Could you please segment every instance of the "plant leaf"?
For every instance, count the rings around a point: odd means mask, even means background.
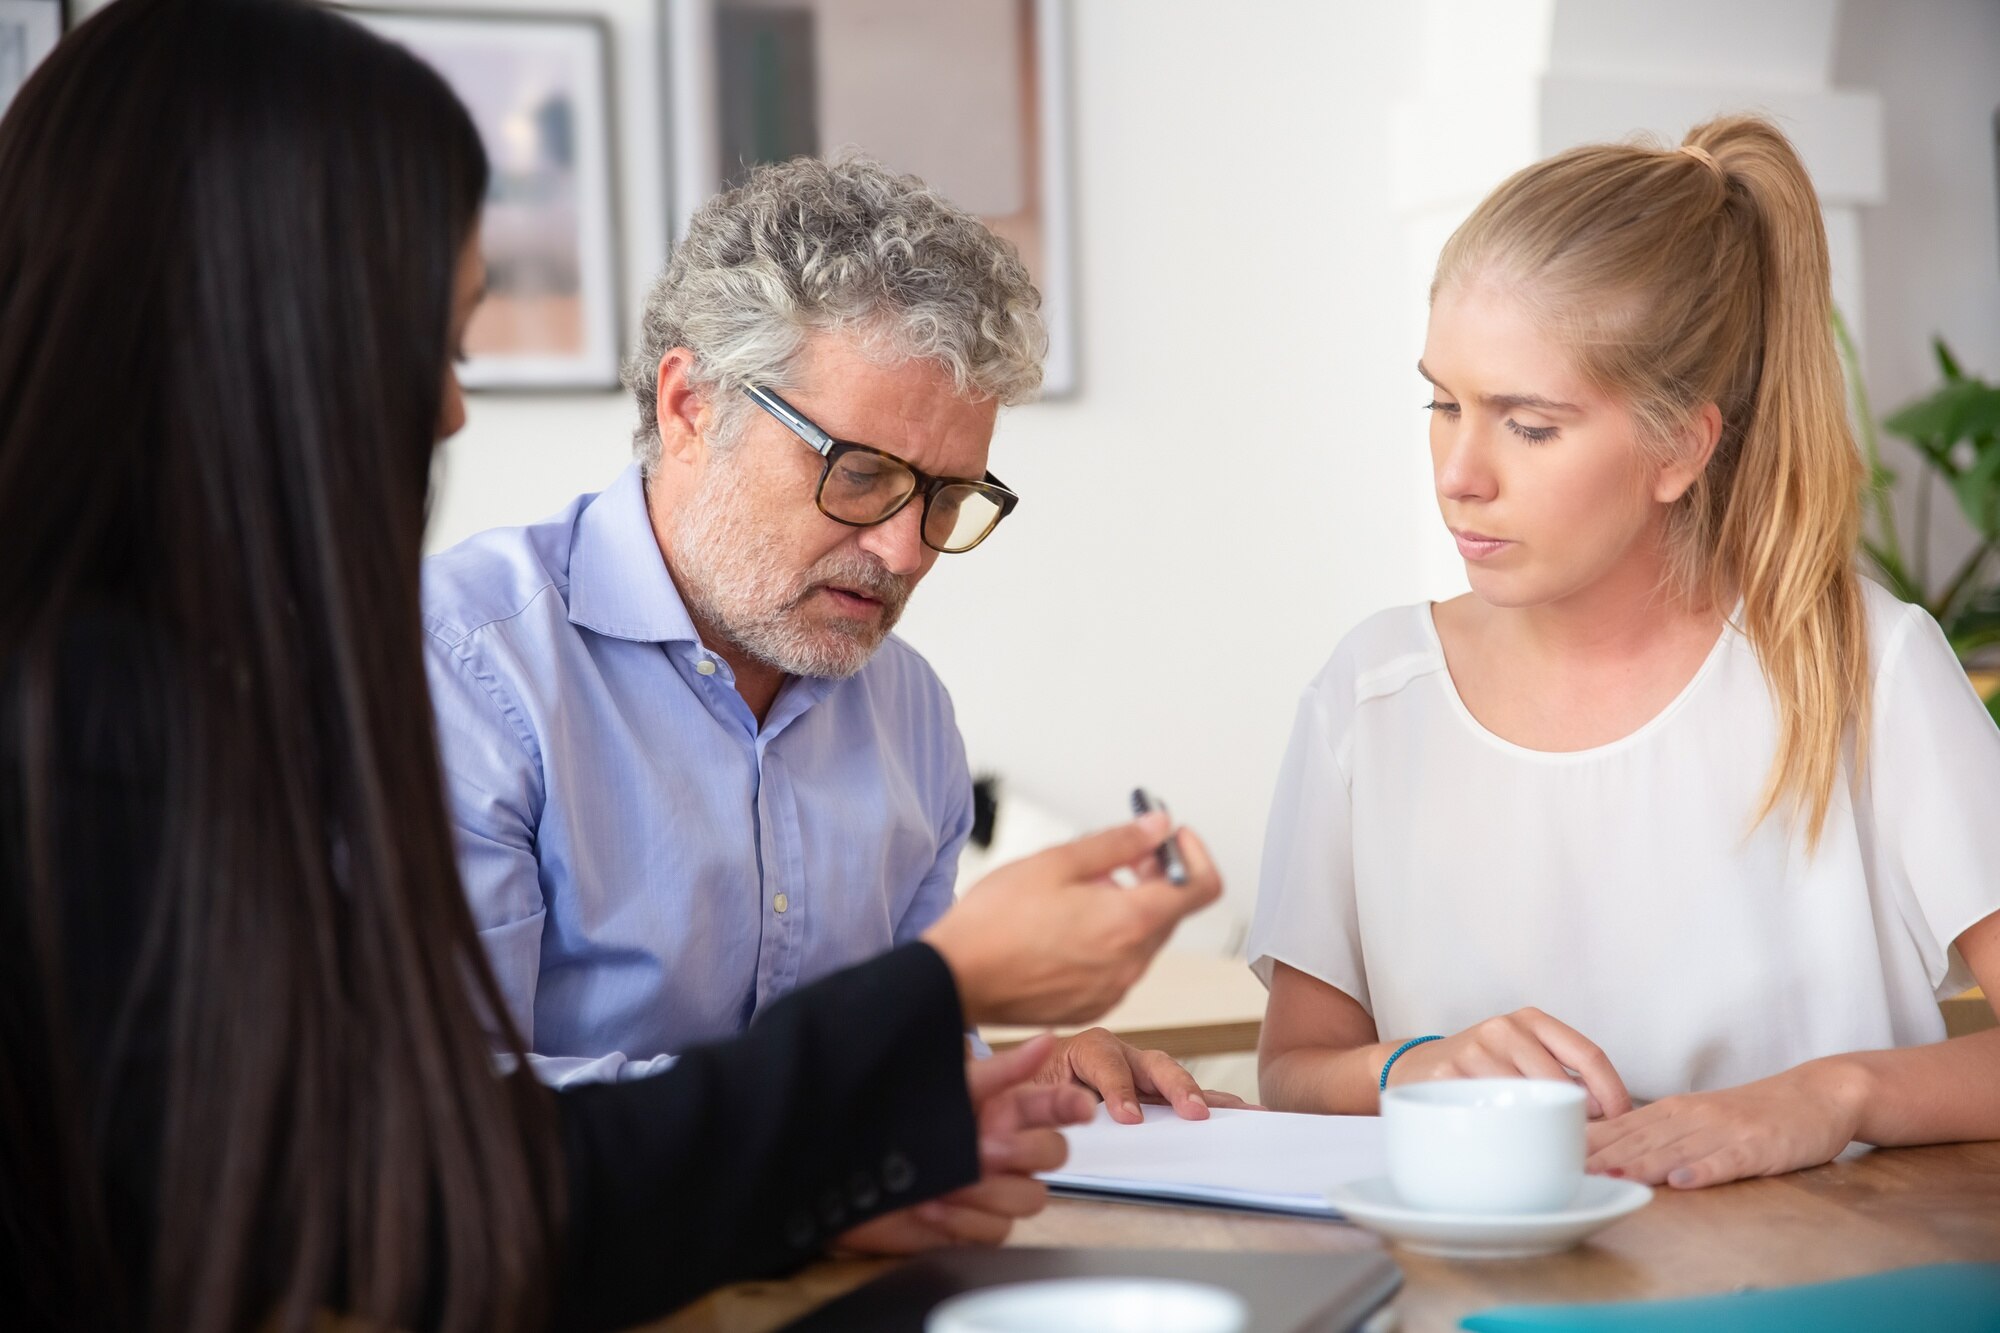
[[[1961,379],[1946,385],[1898,410],[1882,423],[1887,431],[1916,445],[1948,472],[1954,471],[1945,455],[1950,444],[1975,433],[1980,423],[2000,422],[2000,402],[1987,401],[2000,398],[2000,391],[1975,381]]]
[[[1961,508],[1977,533],[1990,542],[2000,538],[2000,442],[1989,437],[1976,456],[1973,465],[1950,479]]]
[[[1933,336],[1933,350],[1941,372],[1948,382],[1956,382],[1963,378],[1962,369],[1941,336]]]

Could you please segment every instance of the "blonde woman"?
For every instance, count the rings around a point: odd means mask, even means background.
[[[1817,200],[1796,152],[1769,123],[1737,117],[1698,127],[1678,150],[1585,146],[1530,167],[1499,187],[1454,234],[1440,257],[1423,355],[1438,506],[1467,563],[1470,596],[1380,613],[1352,631],[1304,694],[1275,799],[1249,956],[1271,990],[1259,1061],[1264,1102],[1293,1110],[1368,1114],[1386,1085],[1455,1076],[1578,1077],[1590,1095],[1591,1170],[1686,1188],[1825,1163],[1853,1140],[1885,1145],[2000,1137],[2000,1030],[1946,1041],[1936,1000],[1976,982],[2000,997],[2000,742],[1935,623],[1855,571],[1862,474],[1831,341],[1827,251]]]

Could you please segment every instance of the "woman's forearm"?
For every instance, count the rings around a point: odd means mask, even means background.
[[[1919,1047],[1854,1053],[1817,1062],[1857,1081],[1859,1112],[1855,1139],[1882,1147],[2000,1139],[2000,1028]]]
[[[1264,1057],[1259,1068],[1260,1099],[1269,1109],[1324,1114],[1375,1115],[1379,1109],[1378,1083],[1382,1066],[1396,1047],[1383,1042],[1349,1048],[1302,1046]]]

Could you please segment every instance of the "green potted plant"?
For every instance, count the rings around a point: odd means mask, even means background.
[[[1966,374],[1941,338],[1932,341],[1943,384],[1876,424],[1858,368],[1858,360],[1846,323],[1836,314],[1835,331],[1854,402],[1854,414],[1872,477],[1869,496],[1872,530],[1863,534],[1866,552],[1885,583],[1900,598],[1923,605],[1938,621],[1995,718],[2000,723],[2000,387]],[[1931,510],[1938,486],[1949,490],[1971,526],[1975,540],[1971,552],[1934,584],[1929,560]],[[1915,524],[1910,547],[1903,546],[1892,503],[1892,491],[1900,479],[1881,462],[1879,429],[1914,445],[1923,468],[1915,480]]]

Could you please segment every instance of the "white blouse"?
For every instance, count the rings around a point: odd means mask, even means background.
[[[1428,604],[1374,615],[1346,637],[1302,698],[1269,824],[1248,957],[1267,986],[1276,960],[1337,987],[1371,1012],[1382,1040],[1455,1032],[1528,1005],[1540,1008],[1600,1044],[1637,1099],[1737,1085],[1826,1054],[1933,1042],[1945,1036],[1937,1001],[1974,984],[1953,939],[2000,907],[2000,737],[1932,618],[1866,583],[1874,721],[1865,778],[1837,788],[1818,851],[1810,857],[1782,814],[1749,827],[1774,751],[1777,721],[1753,647],[1729,627],[1679,696],[1651,721],[1621,740],[1581,752],[1536,752],[1500,739],[1472,717],[1452,684]]]

